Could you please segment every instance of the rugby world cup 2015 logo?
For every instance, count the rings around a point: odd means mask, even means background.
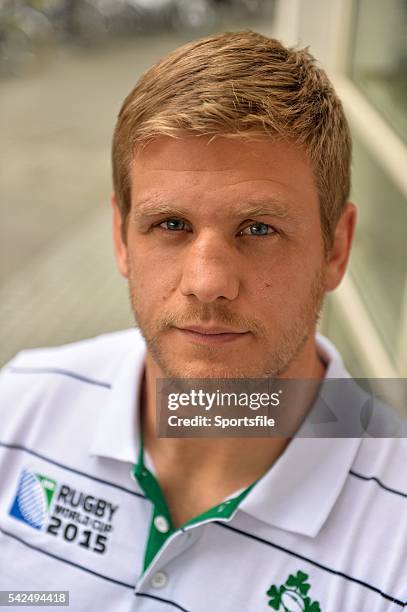
[[[52,500],[56,488],[57,482],[44,475],[23,469],[19,481],[15,497],[10,510],[9,514],[15,518],[38,530],[44,529],[47,521]]]

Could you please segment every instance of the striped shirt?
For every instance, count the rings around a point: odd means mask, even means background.
[[[265,611],[269,610],[319,612],[389,612],[401,610],[407,601],[407,439],[294,438],[268,472],[242,496],[238,493],[183,527],[170,530],[151,491],[141,478],[143,469],[154,485],[154,466],[146,452],[140,464],[139,400],[146,348],[140,332],[131,329],[56,348],[23,351],[1,371],[0,380],[0,590],[68,590],[71,611],[101,610],[154,612],[180,610],[191,612]],[[327,378],[348,376],[337,351],[329,341],[317,335],[318,352],[328,365]],[[160,544],[146,557],[152,537]]]

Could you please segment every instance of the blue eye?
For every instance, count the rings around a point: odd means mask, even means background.
[[[265,223],[257,222],[258,223],[253,223],[240,232],[242,236],[243,235],[262,236],[271,234],[275,232],[275,231],[270,225]]]
[[[172,218],[166,220],[159,224],[159,227],[171,231],[181,231],[185,229],[185,222],[180,219]]]

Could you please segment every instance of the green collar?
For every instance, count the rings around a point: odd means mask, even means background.
[[[172,534],[178,531],[182,531],[189,527],[206,521],[230,518],[241,502],[255,485],[257,481],[253,483],[245,489],[238,495],[232,498],[228,499],[191,519],[177,529],[173,525],[168,507],[158,482],[154,475],[144,466],[144,443],[142,433],[140,436],[140,449],[137,464],[134,465],[133,473],[145,495],[153,503],[153,514],[145,553],[143,571],[145,571],[165,542]]]

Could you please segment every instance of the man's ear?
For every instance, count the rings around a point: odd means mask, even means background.
[[[122,238],[122,218],[115,194],[112,194],[111,199],[111,203],[113,211],[113,234],[114,248],[117,265],[120,272],[125,278],[128,278],[127,251],[127,247]]]
[[[356,223],[356,206],[352,203],[348,201],[335,229],[333,244],[327,258],[326,277],[326,291],[332,291],[339,285],[345,273],[349,259]]]

